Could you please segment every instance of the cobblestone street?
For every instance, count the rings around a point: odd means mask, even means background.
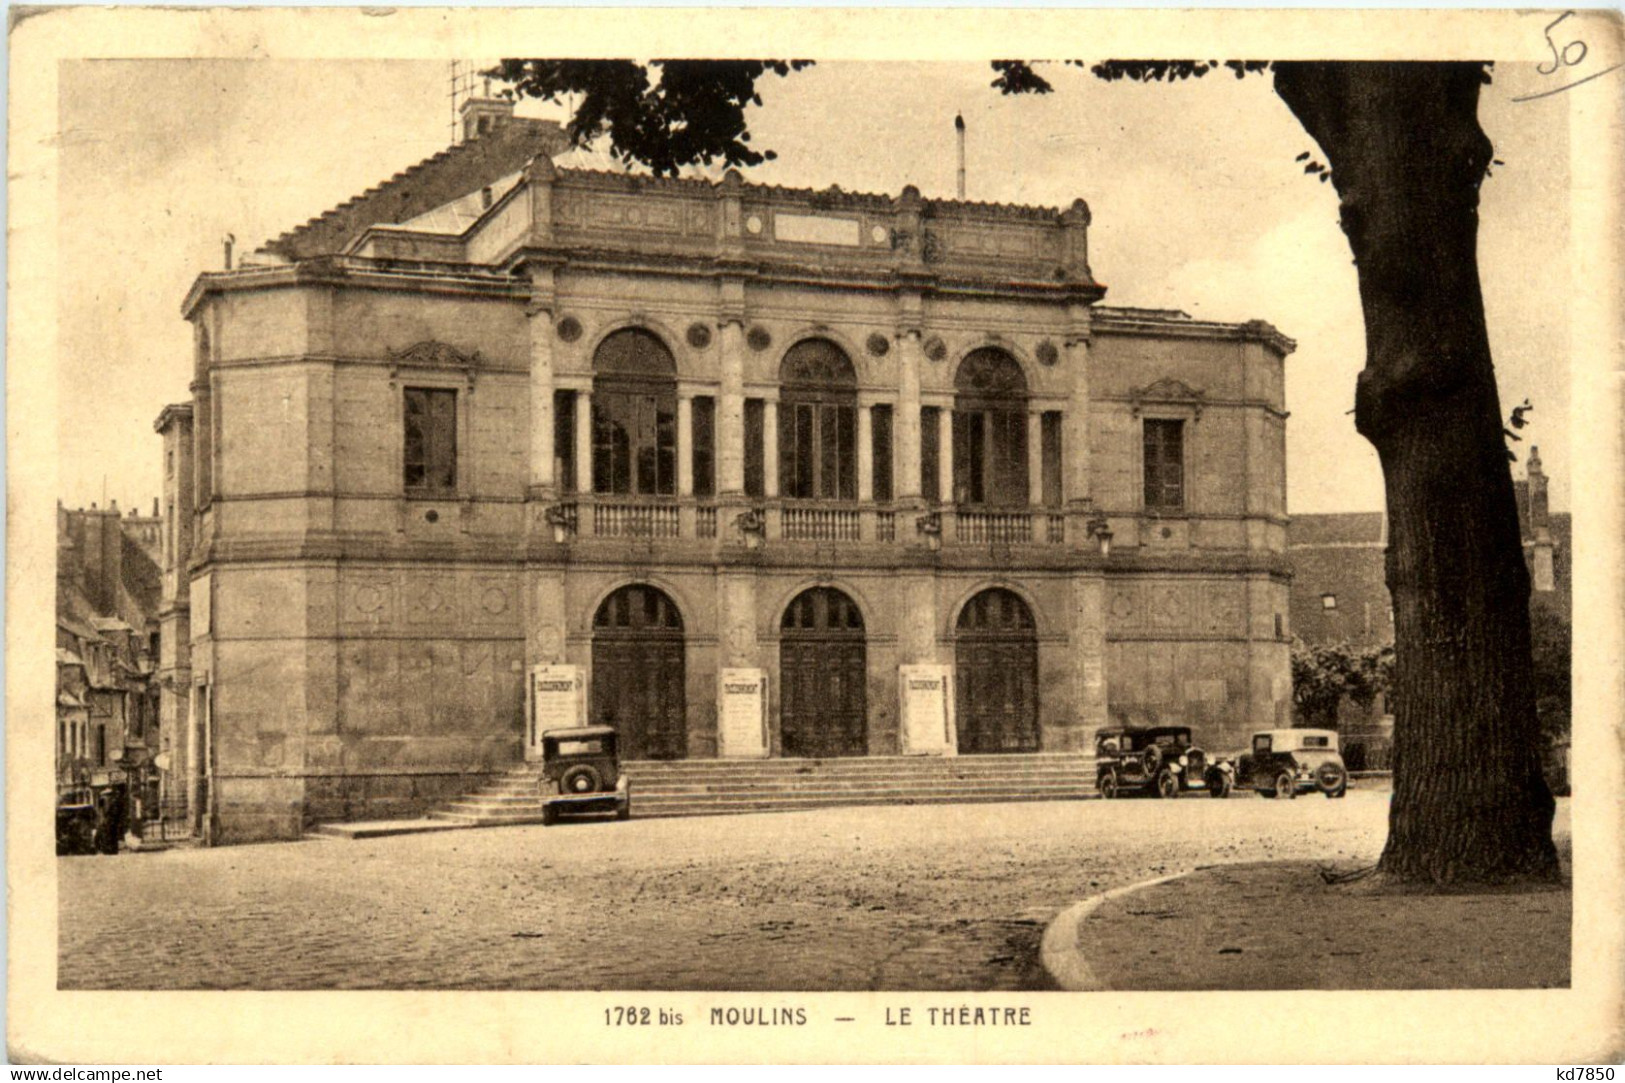
[[[1043,987],[1035,949],[1045,925],[1060,909],[1098,891],[1208,863],[1275,859],[1375,860],[1384,834],[1388,794],[1358,790],[1341,802],[1308,797],[1288,803],[1253,798],[1063,802],[1012,805],[877,807],[695,819],[659,819],[445,832],[362,841],[318,840],[217,849],[59,859],[61,910],[59,984],[64,988],[388,988],[798,990],[990,990]]]

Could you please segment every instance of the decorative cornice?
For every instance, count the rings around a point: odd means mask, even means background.
[[[1125,308],[1094,305],[1092,327],[1096,333],[1257,341],[1272,348],[1284,357],[1295,351],[1297,344],[1264,320],[1254,320],[1236,324],[1194,319],[1184,312],[1176,310]]]

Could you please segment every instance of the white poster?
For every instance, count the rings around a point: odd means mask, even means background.
[[[954,755],[957,751],[954,714],[953,669],[952,665],[922,664],[900,666],[899,684],[901,695],[903,750],[905,754],[928,755]]]
[[[767,675],[764,670],[751,668],[724,668],[719,671],[718,726],[719,758],[761,758],[767,756],[769,750],[767,720]]]
[[[541,734],[547,730],[576,727],[584,724],[584,680],[581,667],[573,665],[540,665],[532,667],[527,697],[527,758],[539,758],[541,754]]]

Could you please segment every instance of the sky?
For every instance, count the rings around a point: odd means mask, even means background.
[[[1105,303],[1181,309],[1200,319],[1266,319],[1300,344],[1287,361],[1288,507],[1294,513],[1377,510],[1384,504],[1378,458],[1352,426],[1353,388],[1365,354],[1357,285],[1332,186],[1305,174],[1297,154],[1317,149],[1261,76],[1238,81],[1227,73],[1173,85],[1101,81],[1078,69],[1050,66],[1051,96],[1007,98],[992,89],[986,64],[830,62],[758,85],[764,103],[747,114],[756,147],[776,150],[777,160],[744,172],[750,182],[891,193],[912,182],[928,197],[952,197],[955,185],[954,114],[966,118],[969,199],[1063,207],[1081,195],[1093,210],[1089,255],[1096,277],[1109,287]],[[188,399],[192,338],[179,307],[197,273],[222,267],[225,235],[244,253],[443,148],[450,138],[449,70],[446,61],[95,60],[60,66],[59,497],[71,507],[112,500],[149,509],[160,490],[160,447],[151,425],[164,404]],[[1480,269],[1503,406],[1534,403],[1516,471],[1538,443],[1556,510],[1569,508],[1569,155],[1565,96],[1514,104],[1534,76],[1530,69],[1502,65],[1480,101],[1480,121],[1502,161],[1482,191]],[[520,114],[559,117],[560,108],[530,101]]]

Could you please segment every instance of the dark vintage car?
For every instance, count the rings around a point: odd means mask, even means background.
[[[56,854],[61,855],[84,854],[116,854],[125,831],[128,799],[124,784],[66,786],[59,789],[56,810]]]
[[[1236,785],[1252,789],[1266,797],[1291,798],[1302,792],[1320,792],[1329,798],[1342,798],[1347,792],[1349,776],[1339,751],[1337,733],[1331,730],[1315,729],[1282,729],[1256,732],[1253,736],[1249,750],[1237,757]]]
[[[1148,792],[1158,797],[1171,798],[1190,790],[1202,790],[1215,797],[1224,797],[1231,791],[1230,765],[1211,762],[1203,750],[1192,745],[1191,728],[1183,726],[1159,726],[1155,727],[1117,727],[1098,730],[1094,738],[1097,763],[1097,789],[1103,798],[1113,799],[1131,792]]]
[[[540,783],[544,799],[542,816],[544,825],[555,823],[560,815],[612,812],[621,820],[629,819],[631,806],[630,781],[620,772],[617,731],[607,725],[547,730],[542,734],[543,774]]]

